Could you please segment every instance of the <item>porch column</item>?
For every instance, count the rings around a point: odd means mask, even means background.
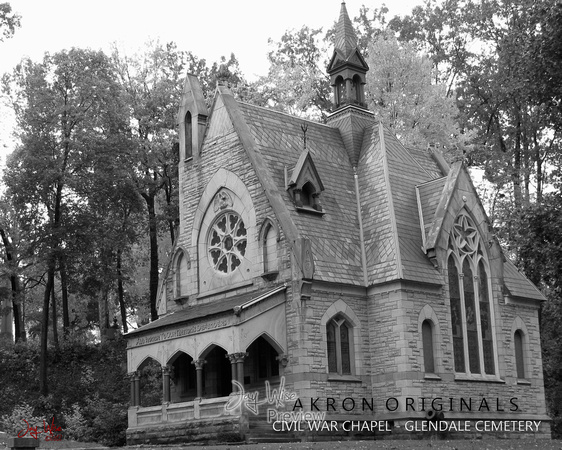
[[[163,391],[163,402],[165,403],[170,402],[170,371],[171,367],[167,365],[163,366],[162,365],[162,369]]]
[[[231,365],[231,380],[237,380],[237,370],[236,359],[237,361],[236,353],[232,353],[234,354],[228,354],[224,356],[230,361]],[[232,383],[231,382],[232,392],[233,393],[239,392],[238,391],[238,387]]]
[[[197,395],[197,398],[201,399],[203,396],[203,367],[206,362],[203,358],[202,359],[192,361],[192,364],[194,364],[196,369]]]
[[[134,378],[135,376],[135,372],[127,373],[127,377],[129,381],[130,385],[130,402],[131,406],[137,406],[135,400],[135,382]]]
[[[248,357],[248,353],[244,352],[234,354],[236,355],[237,377],[236,377],[238,382],[243,386],[244,384],[244,360],[247,355]]]
[[[140,406],[141,403],[140,398],[140,375],[138,371],[137,371],[133,373],[133,377],[134,383],[133,381],[134,387],[134,406]]]

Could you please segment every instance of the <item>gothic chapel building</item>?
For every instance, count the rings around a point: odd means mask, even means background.
[[[422,421],[440,410],[443,420],[542,421],[532,433],[548,437],[550,430],[545,404],[538,313],[543,296],[502,253],[468,172],[460,161],[449,166],[437,150],[406,148],[366,107],[364,92],[368,67],[363,57],[343,2],[336,30],[335,51],[328,67],[335,103],[325,125],[237,101],[227,87],[219,83],[210,109],[206,105],[198,79],[187,74],[178,117],[180,141],[180,227],[173,254],[161,278],[158,305],[159,319],[126,334],[131,391],[127,443],[248,439],[273,431],[265,410],[326,411],[326,420],[386,420],[392,430],[362,436],[369,439],[405,433],[406,421]],[[159,365],[162,404],[144,407],[142,368],[150,361]],[[267,404],[266,381],[273,390],[283,385],[291,400]],[[254,405],[239,401],[241,391],[260,394]],[[311,432],[292,432],[294,439],[315,439]]]

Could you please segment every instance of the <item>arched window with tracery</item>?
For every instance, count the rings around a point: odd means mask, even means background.
[[[477,375],[490,376],[496,374],[494,340],[492,328],[493,318],[493,310],[491,306],[488,266],[484,246],[478,230],[470,217],[466,212],[462,211],[455,221],[449,239],[447,264],[454,357],[454,364],[455,372]]]

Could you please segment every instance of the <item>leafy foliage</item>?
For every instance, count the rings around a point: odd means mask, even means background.
[[[49,366],[51,393],[46,397],[39,395],[36,378],[39,347],[33,342],[0,347],[0,377],[4,382],[0,400],[0,417],[2,417],[2,428],[13,434],[23,429],[26,425],[22,419],[42,425],[44,419],[47,424],[54,420],[55,425],[62,427],[63,437],[84,441],[93,441],[107,445],[123,445],[125,438],[129,389],[126,377],[126,352],[124,340],[120,339],[108,344],[93,345],[78,341],[70,340],[63,343],[58,353],[50,352]]]
[[[447,97],[445,85],[432,83],[433,73],[431,62],[428,57],[418,55],[413,45],[406,43],[401,45],[391,33],[385,33],[378,36],[372,43],[369,49],[368,63],[371,68],[367,75],[367,97],[371,108],[383,122],[395,132],[403,144],[426,148],[429,144],[438,145],[448,153],[451,159],[457,158],[464,153],[469,152],[471,147],[470,141],[472,137],[470,133],[462,133],[458,123],[459,112],[454,98]]]
[[[13,36],[15,29],[21,26],[20,20],[22,20],[20,16],[12,12],[12,9],[10,4],[6,2],[4,3],[0,3],[0,42]]]

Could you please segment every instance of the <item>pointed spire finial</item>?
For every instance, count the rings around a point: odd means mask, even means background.
[[[343,1],[341,5],[340,16],[336,27],[335,44],[335,48],[341,51],[346,59],[357,47],[357,37],[347,11],[345,1]]]

